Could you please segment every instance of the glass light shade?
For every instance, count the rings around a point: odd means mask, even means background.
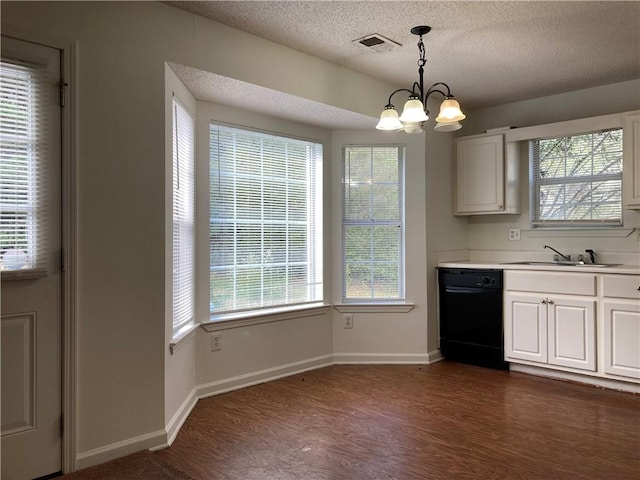
[[[414,134],[421,133],[424,131],[421,127],[421,122],[405,122],[404,125],[404,132],[410,134]]]
[[[448,123],[437,123],[435,127],[434,128],[435,131],[442,132],[447,132],[459,130],[463,126],[458,122],[452,122]]]
[[[436,117],[436,122],[443,123],[447,123],[458,122],[466,118],[466,117],[461,110],[459,104],[454,98],[448,98],[443,101],[441,105],[439,114],[437,118]]]
[[[380,119],[375,129],[384,130],[398,130],[404,128],[398,117],[397,111],[392,107],[386,107],[381,114]]]
[[[426,114],[424,110],[424,106],[420,100],[414,97],[410,97],[410,99],[405,103],[402,115],[399,118],[400,121],[404,123],[418,123],[423,122],[428,120],[428,116]]]

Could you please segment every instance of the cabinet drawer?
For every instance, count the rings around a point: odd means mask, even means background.
[[[596,283],[597,276],[594,274],[572,273],[538,272],[505,271],[505,290],[511,290],[537,292],[544,292],[556,294],[564,294],[585,295],[592,296],[596,295]]]
[[[607,297],[636,299],[640,299],[640,275],[626,275],[620,274],[618,275],[605,275],[603,278],[603,295]]]

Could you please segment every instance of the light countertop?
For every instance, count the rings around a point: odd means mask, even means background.
[[[611,274],[640,274],[640,265],[627,265],[609,266],[605,267],[601,266],[595,266],[587,264],[578,266],[558,265],[537,265],[515,264],[509,262],[489,261],[476,262],[468,261],[454,261],[450,262],[442,262],[438,263],[438,267],[445,268],[466,268],[489,269],[512,270],[552,271],[559,272],[581,272]]]

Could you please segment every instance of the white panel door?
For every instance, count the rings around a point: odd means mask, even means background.
[[[2,336],[1,393],[2,413],[1,476],[3,480],[36,478],[61,471],[61,345],[62,293],[61,250],[61,200],[60,109],[59,105],[60,57],[58,50],[2,37],[2,42],[2,135],[0,179],[1,186],[2,228],[0,232],[0,259],[2,263],[2,284],[1,326]],[[26,263],[27,258],[47,258],[37,269]],[[41,117],[25,119],[27,112],[42,111]],[[28,99],[22,105],[16,100],[19,96]],[[23,207],[25,202],[38,208]],[[37,195],[41,186],[45,194]]]
[[[544,297],[537,295],[506,293],[505,298],[504,320],[505,350],[505,360],[527,360],[542,363],[547,363],[547,314],[546,303],[542,303]]]
[[[595,300],[553,298],[549,298],[547,305],[548,311],[548,333],[549,345],[548,360],[549,364],[570,367],[592,371],[596,371],[595,344]]]
[[[604,301],[604,369],[606,373],[640,380],[640,304],[636,301],[624,301],[614,302]]]

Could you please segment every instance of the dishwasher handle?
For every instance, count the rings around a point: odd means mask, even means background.
[[[485,293],[489,290],[496,290],[496,287],[490,286],[454,286],[448,285],[443,288],[446,293],[465,294],[474,294]]]

